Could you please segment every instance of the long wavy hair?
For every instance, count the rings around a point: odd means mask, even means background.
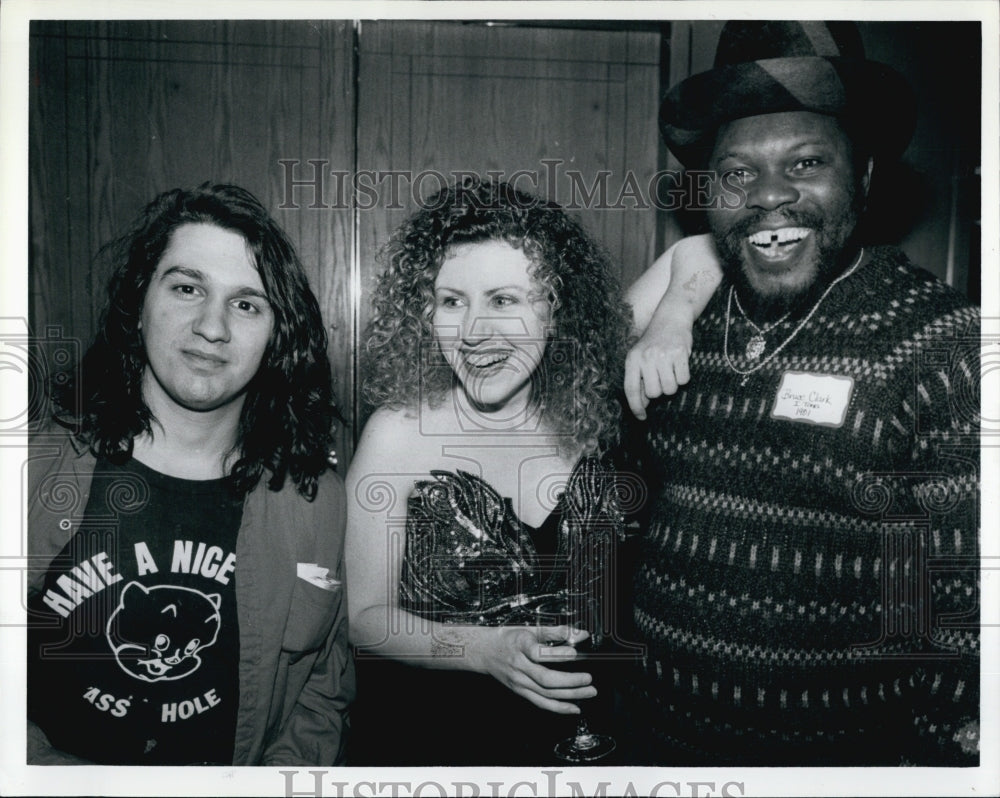
[[[247,388],[234,449],[236,459],[229,473],[239,494],[252,490],[267,469],[269,489],[279,491],[288,475],[302,495],[311,500],[315,496],[318,476],[328,467],[333,421],[339,417],[333,401],[331,371],[327,355],[327,338],[319,307],[294,248],[285,234],[251,193],[237,186],[204,184],[193,190],[174,189],[160,195],[147,205],[128,233],[100,250],[113,269],[95,340],[69,378],[55,386],[56,418],[77,430],[80,438],[95,455],[120,460],[131,456],[135,436],[151,432],[152,414],[142,395],[142,378],[148,362],[139,324],[148,285],[175,229],[187,223],[209,223],[240,234],[246,241],[274,314],[274,327],[260,366]]]
[[[373,316],[364,336],[368,373],[364,386],[365,399],[374,406],[415,407],[422,401],[439,406],[454,385],[455,376],[435,343],[432,322],[435,280],[442,264],[455,246],[486,241],[503,241],[522,251],[533,265],[529,273],[550,305],[552,334],[531,385],[548,427],[585,451],[600,451],[616,441],[621,413],[615,390],[622,377],[632,314],[622,299],[620,286],[611,271],[608,256],[559,205],[518,191],[508,183],[470,178],[438,193],[397,230],[379,256],[384,269],[376,283],[373,298]]]

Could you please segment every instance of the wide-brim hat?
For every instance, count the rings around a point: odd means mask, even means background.
[[[891,66],[866,59],[858,27],[852,22],[792,21],[730,21],[721,32],[713,69],[687,78],[670,89],[661,103],[659,118],[661,132],[669,148],[686,167],[706,160],[717,129],[724,123],[744,117],[788,111],[810,111],[840,117],[854,136],[863,136],[861,144],[873,156],[900,156],[910,140],[916,119],[916,101],[907,80]]]

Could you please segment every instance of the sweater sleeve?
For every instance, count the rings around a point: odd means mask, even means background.
[[[912,415],[912,478],[906,479],[914,524],[916,578],[907,582],[915,588],[916,606],[911,627],[921,636],[914,674],[913,729],[917,737],[913,758],[922,764],[976,766],[979,755],[979,678],[980,575],[979,518],[980,325],[978,310],[964,307],[936,321],[925,331],[927,344],[920,348],[915,373]]]

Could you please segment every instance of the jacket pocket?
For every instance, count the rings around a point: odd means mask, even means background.
[[[298,652],[312,651],[321,647],[331,629],[343,599],[343,585],[336,585],[329,589],[320,588],[302,579],[297,579],[292,594],[288,616],[283,637],[282,648],[289,651]]]

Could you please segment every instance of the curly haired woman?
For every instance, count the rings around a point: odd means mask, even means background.
[[[616,391],[624,373],[633,319],[602,251],[561,208],[499,182],[471,181],[441,191],[396,232],[384,253],[387,267],[374,292],[374,315],[366,337],[370,372],[364,391],[376,410],[368,421],[348,475],[348,540],[350,629],[358,654],[362,701],[356,708],[355,764],[542,764],[552,758],[552,744],[570,731],[565,716],[581,712],[576,702],[596,695],[590,673],[558,670],[547,666],[572,661],[587,631],[539,624],[536,611],[544,600],[568,591],[608,592],[603,553],[623,527],[614,474],[601,457],[616,440],[621,413]],[[645,328],[654,311],[641,300],[635,314]],[[631,379],[666,382],[640,365]]]

